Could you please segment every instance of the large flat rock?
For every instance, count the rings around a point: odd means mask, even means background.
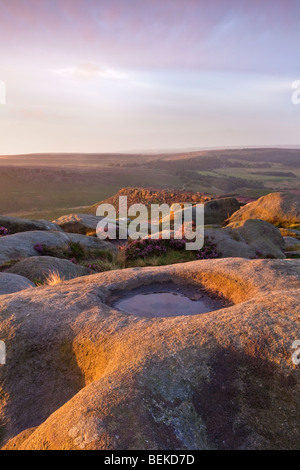
[[[0,215],[0,225],[8,229],[11,234],[22,232],[42,230],[41,231],[49,230],[53,231],[57,230],[58,231],[63,231],[60,227],[54,223],[50,222],[46,220],[32,220],[14,217],[2,215]]]
[[[5,449],[106,449],[110,450],[143,449],[160,450],[185,449],[295,449],[299,447],[300,435],[299,423],[300,413],[300,370],[292,364],[292,343],[300,338],[300,279],[299,262],[290,260],[248,260],[233,258],[201,261],[156,268],[136,268],[98,274],[61,283],[57,286],[36,288],[0,298],[0,337],[7,347],[6,366],[0,366],[0,414],[2,443]],[[232,302],[232,306],[201,315],[151,319],[123,313],[109,306],[109,298],[117,291],[128,292],[137,287],[171,280],[179,284],[192,283],[221,294]]]

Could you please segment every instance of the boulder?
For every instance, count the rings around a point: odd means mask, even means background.
[[[22,232],[33,231],[44,231],[48,230],[55,231],[63,231],[60,227],[54,223],[50,222],[46,220],[31,220],[1,215],[0,218],[0,226],[8,229],[11,234]]]
[[[82,266],[74,264],[68,260],[46,256],[37,256],[28,258],[17,263],[7,270],[6,273],[14,273],[25,277],[34,282],[38,280],[42,282],[52,273],[56,274],[57,273],[62,280],[69,280],[74,278],[91,274],[91,270]]]
[[[85,236],[85,235],[69,233],[68,236],[69,240],[74,243],[79,243],[86,249],[92,249],[105,250],[110,251],[116,253],[118,250],[110,241],[102,240],[96,237]]]
[[[251,219],[261,219],[276,225],[284,226],[288,227],[292,225],[300,225],[300,200],[299,195],[288,193],[279,193],[272,193],[262,197],[256,201],[249,203],[240,209],[231,216],[229,222],[231,223]]]
[[[43,245],[50,247],[63,248],[71,242],[78,242],[87,249],[95,249],[116,251],[117,249],[110,243],[99,239],[77,234],[67,234],[63,232],[55,231],[29,231],[3,237],[0,238],[0,266],[11,260],[13,260],[35,256],[38,254],[35,248],[36,245]]]
[[[92,236],[96,235],[96,228],[99,221],[104,217],[98,217],[94,215],[86,214],[72,214],[66,215],[52,222],[59,226],[66,232],[70,233],[74,233]]]
[[[0,295],[10,294],[13,293],[21,291],[28,288],[35,287],[35,284],[25,277],[16,274],[2,273],[1,271],[0,276]]]
[[[227,220],[229,216],[239,209],[240,205],[236,199],[232,197],[225,198],[215,199],[204,203],[204,225],[221,225]],[[174,215],[175,214],[171,213],[162,218],[162,222],[172,222],[174,219]],[[196,208],[194,205],[192,208],[192,219],[195,224],[197,222],[196,215]],[[181,210],[176,213],[184,211],[185,209]]]
[[[253,220],[252,219],[239,222],[233,222],[221,230],[206,230],[205,234],[216,240],[217,247],[225,257],[241,257],[254,258],[258,257],[267,258],[285,258],[284,251],[285,247],[283,238],[279,230],[270,223],[260,220]]]
[[[298,262],[290,260],[247,260],[237,258],[198,261],[169,266],[106,272],[65,282],[53,287],[41,287],[0,298],[0,337],[7,347],[6,366],[0,366],[0,397],[1,437],[3,450],[125,450],[268,449],[295,449],[299,448],[300,369],[292,363],[293,341],[300,339],[300,275]],[[139,318],[110,307],[110,299],[117,291],[128,292],[137,287],[171,280],[179,285],[189,283],[219,294],[232,303],[225,308],[200,315],[163,318]]]
[[[240,205],[236,199],[232,197],[228,197],[226,198],[222,198],[209,201],[204,204],[205,225],[216,224],[220,224],[224,223],[226,219],[227,219],[234,213],[240,209]]]
[[[83,234],[89,236],[97,236],[97,224],[104,218],[96,216],[87,214],[70,214],[72,215],[67,215],[60,218],[55,221],[65,232],[72,234]],[[116,233],[118,233],[119,227],[121,223],[126,227],[130,219],[125,219],[123,218],[116,221],[111,220],[110,223],[116,225]]]
[[[218,252],[225,258],[230,257],[237,257],[253,259],[256,258],[274,258],[285,259],[285,243],[280,231],[275,227],[267,222],[260,220],[248,220],[246,221],[233,223],[224,228],[217,227],[204,228],[204,235],[206,244],[213,244]],[[169,233],[172,238],[174,235],[174,230],[169,231],[160,231],[153,235],[153,238],[167,238]]]

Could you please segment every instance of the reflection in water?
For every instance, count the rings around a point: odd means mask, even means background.
[[[175,292],[171,292],[165,293],[160,292],[156,293],[146,293],[138,294],[128,298],[124,298],[116,302],[114,306],[120,310],[137,316],[146,317],[168,317],[186,315],[194,315],[206,313],[210,311],[215,310],[222,307],[220,305],[212,304],[211,298],[207,295],[202,295],[200,300],[191,300],[190,298]]]

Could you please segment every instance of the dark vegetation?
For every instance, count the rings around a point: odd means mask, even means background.
[[[38,256],[52,256],[57,258],[66,259],[75,264],[79,264],[98,272],[137,266],[165,265],[202,259],[209,259],[222,257],[221,253],[217,251],[214,244],[206,240],[203,249],[196,251],[189,251],[185,249],[186,240],[157,240],[146,239],[140,240],[130,241],[120,248],[117,253],[112,253],[111,251],[95,249],[85,249],[79,242],[72,242],[62,248],[52,247],[41,244],[34,245]]]

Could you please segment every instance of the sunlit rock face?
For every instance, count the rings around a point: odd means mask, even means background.
[[[0,404],[1,441],[3,449],[192,449],[244,449],[297,448],[300,439],[299,422],[300,398],[298,391],[300,383],[299,368],[292,363],[293,341],[300,339],[299,305],[300,277],[298,261],[288,260],[249,260],[234,258],[199,261],[155,268],[137,268],[101,273],[60,283],[56,286],[31,289],[0,297],[0,338],[6,345],[6,365],[0,365]],[[111,305],[111,298],[159,283],[174,282],[180,289],[189,285],[225,300],[223,308],[195,315],[149,318],[123,312]]]
[[[259,200],[249,203],[236,212],[230,217],[230,223],[252,219],[260,219],[280,226],[284,226],[288,227],[292,225],[296,225],[300,224],[300,201],[299,194],[285,193],[277,192],[279,193],[271,193],[258,199]]]

